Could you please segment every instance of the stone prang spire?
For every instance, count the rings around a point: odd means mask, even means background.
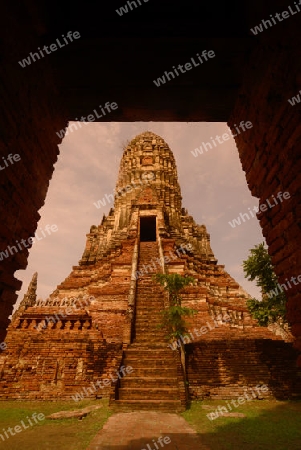
[[[32,278],[27,291],[22,300],[18,308],[15,312],[12,317],[12,322],[22,315],[26,310],[27,308],[32,306],[35,304],[37,296],[37,280],[38,274],[39,273],[35,272]]]
[[[114,203],[114,207],[110,209],[108,216],[103,216],[100,226],[93,225],[87,237],[87,244],[79,265],[92,264],[100,260],[114,248],[115,244],[125,239],[135,238],[151,230],[161,238],[174,238],[177,244],[189,243],[207,259],[216,261],[210,246],[210,238],[204,226],[197,225],[192,218],[182,206],[182,198],[174,155],[165,140],[152,132],[147,131],[138,135],[128,143],[124,150],[120,165],[118,179],[114,193],[106,194],[99,203],[99,207]]]

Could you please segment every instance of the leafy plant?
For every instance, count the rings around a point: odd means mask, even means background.
[[[247,305],[252,317],[256,319],[261,326],[266,326],[270,323],[278,322],[281,326],[286,323],[286,297],[284,292],[279,289],[278,284],[278,280],[273,267],[270,256],[263,242],[261,243],[250,250],[250,254],[247,260],[243,261],[243,268],[246,278],[251,281],[256,280],[256,284],[261,288],[262,300],[260,301],[254,298],[247,300]]]
[[[167,330],[167,338],[172,341],[176,340],[181,337],[188,333],[186,321],[182,318],[185,316],[192,316],[197,313],[197,311],[186,307],[182,307],[181,305],[174,305],[167,308],[161,312],[162,318],[162,323],[158,326]]]
[[[179,349],[181,357],[181,362],[185,379],[186,393],[187,391],[187,378],[186,373],[185,350],[185,345],[180,338],[184,335],[188,333],[187,325],[183,317],[188,316],[192,316],[198,312],[198,311],[185,307],[181,306],[181,302],[182,298],[180,292],[183,288],[194,281],[194,278],[190,277],[184,277],[176,273],[174,274],[157,274],[153,275],[153,279],[157,282],[162,285],[169,295],[170,306],[161,311],[162,318],[162,322],[158,327],[167,329],[167,338],[172,341],[179,339],[180,345]]]

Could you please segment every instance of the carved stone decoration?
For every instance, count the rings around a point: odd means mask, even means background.
[[[81,326],[81,323],[78,319],[74,324],[73,330],[74,329],[75,330],[79,330]]]
[[[87,320],[86,320],[83,325],[83,329],[89,329],[91,325],[89,321]]]
[[[151,165],[153,164],[153,160],[152,156],[144,156],[142,159],[141,164],[144,165]]]
[[[72,323],[69,319],[68,321],[66,321],[65,325],[64,330],[69,331],[70,331],[70,330],[72,327]]]
[[[28,326],[28,321],[27,320],[23,320],[22,323],[21,327],[22,329],[26,329]]]
[[[63,327],[63,322],[62,321],[58,321],[56,324],[56,329],[59,330]]]
[[[37,324],[35,319],[31,321],[29,327],[30,330],[32,330],[36,329]]]

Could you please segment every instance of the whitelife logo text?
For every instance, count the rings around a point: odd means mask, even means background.
[[[242,223],[241,218],[244,223],[246,220],[250,220],[250,218],[249,213],[251,216],[251,218],[254,218],[255,216],[250,207],[248,209],[249,214],[247,213],[240,213],[240,217],[238,217],[228,222],[232,228],[234,228]],[[269,200],[270,199],[266,199],[266,204],[264,203],[260,204],[259,208],[256,206],[253,207],[254,212],[259,214],[268,210],[268,208],[272,208],[277,205],[278,205],[278,203],[274,195],[271,196],[272,200],[273,199],[271,204]],[[278,192],[277,197],[278,201],[282,204],[283,200],[288,200],[290,197],[289,191],[288,193],[287,191],[283,193],[282,192]]]
[[[157,80],[153,80],[154,84],[158,87],[170,80],[175,78],[175,77],[185,73],[195,67],[199,66],[209,59],[215,57],[215,54],[213,50],[208,51],[204,50],[203,49],[201,56],[197,52],[197,58],[199,62],[200,60],[199,64],[193,57],[189,59],[192,62],[188,62],[183,65],[179,64],[177,67],[173,66],[173,71],[167,72],[166,70],[162,76],[163,77],[158,77]],[[178,71],[179,69],[180,73]]]
[[[38,53],[34,53],[30,52],[29,56],[21,61],[18,61],[22,68],[25,68],[27,64],[29,66],[31,63],[36,61],[36,57],[39,60],[45,57],[43,51],[47,54],[52,54],[50,53],[54,52],[60,48],[64,47],[70,43],[68,41],[73,42],[73,37],[74,39],[78,39],[81,37],[79,32],[77,31],[73,32],[69,31],[67,34],[67,38],[63,35],[62,34],[63,41],[64,39],[65,44],[61,43],[59,39],[55,39],[57,44],[54,43],[49,46],[44,45],[43,49],[38,48]],[[69,41],[67,40],[68,37]]]

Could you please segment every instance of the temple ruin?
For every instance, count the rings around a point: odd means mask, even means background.
[[[167,0],[163,2],[149,2],[120,18],[115,9],[120,7],[120,2],[95,3],[85,10],[80,1],[74,0],[72,4],[45,0],[22,0],[3,5],[0,16],[2,41],[1,52],[1,133],[0,152],[2,157],[19,154],[22,160],[1,172],[1,234],[0,251],[34,235],[57,159],[62,138],[57,135],[70,121],[91,114],[94,109],[108,101],[117,102],[118,109],[96,121],[188,121],[227,122],[232,131],[241,120],[253,122],[252,134],[236,136],[235,140],[247,183],[252,194],[261,203],[279,191],[289,191],[292,201],[266,212],[260,222],[279,282],[301,275],[300,191],[301,185],[300,139],[301,135],[299,98],[294,105],[288,101],[299,95],[301,50],[300,15],[295,12],[280,23],[272,23],[271,18],[289,8],[287,0],[232,2],[230,7],[217,8],[215,3],[205,4],[189,0],[185,3]],[[22,283],[15,276],[15,272],[26,268],[30,249],[24,249],[12,257],[0,260],[0,341],[4,340],[11,313]],[[175,65],[186,62],[201,50],[214,50],[216,56],[207,66],[202,65],[158,88],[152,81]],[[301,352],[301,295],[299,286],[293,286],[288,292],[287,312],[295,338],[294,345]],[[80,38],[24,67],[18,63],[38,50],[61,39],[70,31],[80,33]],[[264,28],[256,35],[250,30],[259,25]]]
[[[172,151],[163,139],[148,130],[133,139],[124,149],[114,196],[114,206],[98,225],[91,225],[82,257],[70,274],[45,301],[36,298],[37,273],[34,277],[8,328],[6,340],[7,348],[0,356],[0,398],[27,399],[69,399],[109,397],[114,408],[155,408],[174,411],[184,409],[188,400],[178,352],[166,340],[165,331],[156,327],[160,322],[160,311],[169,304],[165,291],[151,279],[154,273],[176,273],[193,277],[194,282],[183,290],[183,304],[199,311],[189,322],[190,338],[186,337],[188,377],[190,398],[228,398],[241,395],[243,388],[253,388],[259,383],[268,385],[267,397],[288,398],[301,395],[300,373],[295,364],[297,353],[292,346],[292,335],[282,336],[257,324],[250,316],[246,307],[248,295],[218,262],[211,249],[209,235],[204,224],[199,226],[183,207],[175,160]],[[117,375],[130,367],[123,377]]]

